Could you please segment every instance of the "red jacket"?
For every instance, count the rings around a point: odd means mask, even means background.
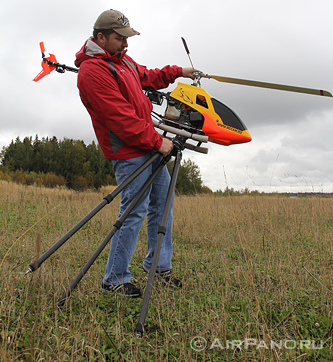
[[[177,66],[167,66],[161,69],[149,69],[135,62],[123,51],[121,55],[115,54],[111,56],[107,51],[100,47],[90,38],[76,55],[75,65],[79,67],[78,78],[78,87],[81,99],[90,114],[97,139],[106,159],[127,159],[141,156],[153,150],[158,150],[162,144],[162,138],[154,128],[151,117],[152,104],[142,90],[148,87],[159,89],[165,88],[177,78],[182,75],[182,68]]]

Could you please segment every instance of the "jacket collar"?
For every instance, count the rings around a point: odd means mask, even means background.
[[[75,65],[79,67],[81,63],[85,60],[93,58],[98,58],[112,61],[113,62],[118,63],[122,60],[125,55],[127,51],[127,50],[122,51],[124,52],[114,54],[112,55],[107,51],[101,47],[94,41],[93,37],[90,37],[86,42],[79,52],[76,55]]]

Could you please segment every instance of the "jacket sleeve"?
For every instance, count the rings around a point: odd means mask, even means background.
[[[91,116],[96,122],[95,126],[107,129],[111,131],[127,144],[145,150],[159,150],[162,144],[162,138],[155,129],[151,120],[138,117],[134,108],[123,96],[119,90],[119,86],[115,78],[111,76],[108,68],[96,63],[84,62],[80,67],[78,78],[78,86],[81,98]]]
[[[150,87],[156,90],[166,88],[176,80],[177,78],[182,76],[182,68],[178,66],[174,65],[168,65],[160,69],[156,68],[157,69],[148,69],[144,66],[140,65],[136,63],[140,79],[141,84],[143,89],[150,88]]]

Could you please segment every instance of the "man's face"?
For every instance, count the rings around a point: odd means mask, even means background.
[[[124,37],[119,34],[115,32],[111,34],[110,34],[108,38],[106,38],[103,34],[99,33],[101,36],[98,37],[98,44],[108,51],[111,55],[116,53],[121,52],[126,48],[128,47],[127,38],[128,37]]]

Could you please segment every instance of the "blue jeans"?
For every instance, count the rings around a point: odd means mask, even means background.
[[[163,212],[170,182],[170,174],[165,166],[126,219],[121,227],[115,234],[112,239],[109,255],[107,262],[103,283],[116,285],[130,282],[131,276],[129,269],[129,264],[135,249],[141,226],[147,214],[147,240],[148,252],[143,263],[143,266],[150,269],[154,252],[158,234],[158,230]],[[162,158],[158,158],[124,189],[121,193],[120,216],[136,195],[145,182],[159,163]],[[153,152],[146,155],[131,159],[123,160],[112,160],[115,174],[118,185],[126,179],[141,165],[153,155]],[[174,195],[163,242],[157,268],[161,272],[172,268],[171,262],[172,256],[172,208],[174,199]]]

